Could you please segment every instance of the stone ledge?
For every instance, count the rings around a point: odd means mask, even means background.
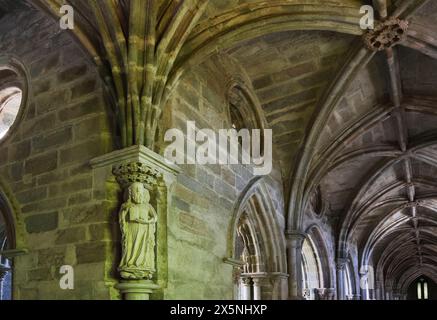
[[[91,160],[90,164],[93,169],[109,166],[132,163],[135,162],[145,163],[152,166],[157,169],[164,174],[169,174],[176,175],[180,173],[181,169],[177,166],[170,163],[164,158],[158,154],[152,151],[146,147],[141,145],[137,145],[112,152],[98,157]]]

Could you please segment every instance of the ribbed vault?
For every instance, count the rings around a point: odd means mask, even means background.
[[[357,246],[360,266],[373,265],[380,285],[403,291],[421,274],[437,279],[437,184],[434,178],[437,174],[437,49],[437,5],[435,1],[419,0],[375,0],[379,21],[394,17],[410,21],[408,36],[401,44],[377,53],[368,49],[361,38],[364,31],[359,28],[359,7],[370,2],[355,0],[276,0],[272,1],[240,0],[129,0],[108,1],[54,0],[35,0],[29,2],[54,17],[59,17],[59,7],[66,2],[76,8],[77,26],[72,33],[95,62],[106,82],[118,120],[122,147],[141,143],[153,149],[162,108],[172,89],[182,77],[185,71],[219,53],[225,52],[241,64],[252,82],[269,125],[273,130],[288,202],[287,231],[302,230],[305,209],[317,188],[329,205],[327,215],[336,221],[337,258],[347,257],[351,247]],[[0,14],[12,10],[11,1],[0,0]]]

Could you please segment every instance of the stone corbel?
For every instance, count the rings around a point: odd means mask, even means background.
[[[94,170],[102,170],[101,174],[113,173],[124,194],[124,202],[119,211],[119,221],[122,238],[122,259],[118,268],[121,280],[117,287],[125,300],[148,300],[152,293],[166,285],[167,274],[167,213],[173,185],[180,170],[177,166],[168,163],[164,158],[143,146],[133,146],[128,148],[115,151],[92,160],[91,164]]]

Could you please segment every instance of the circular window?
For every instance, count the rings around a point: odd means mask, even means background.
[[[14,123],[18,115],[22,99],[22,90],[17,87],[9,87],[0,91],[0,139],[2,139],[8,132]]]
[[[0,56],[0,142],[3,141],[10,132],[12,127],[15,126],[21,115],[21,106],[25,104],[25,102],[28,90],[27,73],[22,65],[13,58],[5,58]]]

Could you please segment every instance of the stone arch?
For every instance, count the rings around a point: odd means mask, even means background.
[[[217,58],[218,61],[223,69],[225,76],[225,91],[226,103],[228,107],[228,118],[231,119],[230,109],[229,107],[233,102],[236,99],[244,100],[245,104],[244,108],[241,112],[249,129],[260,129],[262,130],[266,128],[267,124],[261,104],[255,92],[250,79],[247,75],[245,71],[238,62],[228,55],[224,53],[220,53]]]
[[[428,266],[423,268],[420,271],[412,269],[409,270],[401,276],[397,282],[397,285],[395,286],[399,292],[400,293],[405,295],[410,285],[414,282],[421,276],[425,276],[436,283],[437,283],[437,277],[435,274],[435,268]]]
[[[308,238],[310,239],[317,251],[321,268],[321,276],[323,280],[324,287],[329,288],[334,288],[335,286],[334,281],[333,270],[330,256],[325,242],[323,238],[319,227],[316,223],[307,228],[306,233]]]
[[[348,257],[348,261],[346,265],[346,269],[349,274],[350,281],[351,293],[352,297],[349,298],[354,299],[355,299],[360,296],[360,281],[359,270],[357,270],[357,266],[354,263],[354,258],[353,260],[354,254],[350,253],[349,251]]]
[[[16,268],[16,261],[13,261],[15,257],[25,252],[25,234],[23,221],[21,219],[20,207],[1,178],[0,179],[0,281],[1,285],[0,300],[4,299],[8,300],[14,298],[14,268]]]
[[[233,260],[237,270],[240,280],[247,285],[253,285],[251,298],[275,299],[283,297],[286,297],[286,292],[282,292],[284,286],[283,281],[287,270],[285,258],[285,241],[283,233],[280,229],[275,212],[272,200],[270,199],[268,189],[262,177],[256,177],[241,194],[239,199],[234,206],[234,213],[228,229],[228,241],[227,256]],[[245,250],[247,259],[239,255]],[[243,241],[243,249],[239,243],[239,236]],[[243,299],[249,299],[248,295],[243,295]]]
[[[9,240],[8,251],[20,251],[25,250],[26,246],[26,235],[24,221],[22,220],[22,216],[19,204],[15,199],[12,193],[2,178],[0,176],[0,215],[1,213],[6,223],[9,227],[9,231],[8,236]]]

